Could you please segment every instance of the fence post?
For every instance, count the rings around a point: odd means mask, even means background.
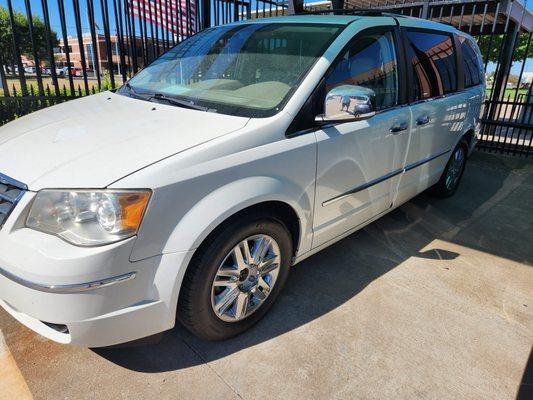
[[[4,89],[3,90],[2,96],[7,97],[11,96],[10,95],[9,91],[8,84],[5,73],[5,62],[1,54],[0,55],[0,89]]]
[[[302,0],[288,0],[288,13],[289,15],[293,15],[304,12],[304,1]]]
[[[429,0],[424,0],[422,6],[421,13],[419,17],[420,18],[424,19],[428,19],[429,13],[428,15],[429,7]]]
[[[19,46],[19,39],[16,31],[17,31],[15,22],[14,13],[11,0],[7,0],[10,21],[11,29],[11,33],[13,45],[13,56],[16,60],[18,70],[18,74],[21,87],[22,95],[27,97],[27,91],[26,82],[23,64],[22,64],[20,51]],[[14,69],[11,73],[15,74]],[[13,92],[16,93],[16,91]]]
[[[202,4],[202,29],[210,28],[211,24],[211,0],[200,0],[197,2]],[[199,7],[196,7],[197,13]]]
[[[512,62],[514,47],[515,49],[515,43],[518,37],[519,29],[519,25],[515,22],[509,19],[509,26],[503,43],[500,64],[495,78],[493,84],[492,100],[503,100],[505,92],[508,74],[509,74]],[[496,110],[499,107],[492,107],[491,112],[490,119],[494,119]]]
[[[336,10],[340,10],[344,8],[344,0],[331,0],[332,8],[332,9]]]

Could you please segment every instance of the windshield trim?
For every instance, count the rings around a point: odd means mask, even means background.
[[[346,28],[349,24],[324,23],[326,25],[339,28],[324,45],[320,53],[302,75],[298,81],[293,85],[279,104],[272,108],[268,109],[257,109],[225,105],[226,104],[204,100],[202,100],[202,106],[221,114],[239,117],[254,118],[264,118],[271,117],[282,111],[293,96],[295,92],[305,80],[316,65],[337,38]],[[144,96],[151,97],[149,92],[144,93],[142,88],[130,85],[128,82],[138,74],[136,74],[117,90],[118,94],[124,95],[142,100],[150,101],[150,98],[143,98]],[[316,26],[316,24],[308,22],[301,23],[297,22],[266,22],[233,23],[210,28],[210,30],[214,30],[232,26],[240,26],[244,27],[254,24],[293,26]],[[148,67],[157,61],[168,52],[197,35],[206,31],[204,30],[191,35],[187,38],[166,51],[146,65],[143,69]],[[186,102],[196,103],[197,99],[180,94],[179,99]],[[135,94],[133,97],[131,92],[126,87],[132,88]],[[231,107],[232,111],[224,110]]]

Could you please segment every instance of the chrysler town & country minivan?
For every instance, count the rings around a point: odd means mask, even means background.
[[[211,340],[225,339],[247,330],[270,309],[288,277],[289,267],[359,229],[427,189],[443,197],[455,193],[474,144],[484,95],[484,76],[480,51],[471,37],[450,26],[406,17],[374,13],[370,15],[310,15],[251,20],[204,30],[173,47],[115,91],[109,91],[45,109],[9,123],[0,129],[0,305],[17,320],[44,336],[58,342],[95,347],[127,342],[173,328],[177,320],[196,335]]]

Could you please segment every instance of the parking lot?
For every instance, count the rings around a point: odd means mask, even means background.
[[[477,152],[470,161],[458,192],[454,197],[440,201],[423,194],[374,223],[294,267],[283,295],[264,319],[246,334],[226,342],[207,343],[193,337],[180,327],[166,333],[156,342],[104,349],[73,348],[53,343],[31,332],[1,310],[0,317],[0,398],[22,398],[30,392],[37,399],[124,398],[223,399],[285,399],[424,398],[513,399],[531,383],[524,375],[533,340],[533,163],[518,158],[504,158]]]

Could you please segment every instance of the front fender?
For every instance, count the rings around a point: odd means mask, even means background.
[[[163,253],[170,253],[185,250],[198,248],[208,235],[225,220],[241,210],[259,203],[270,201],[278,201],[288,204],[298,215],[300,226],[300,242],[298,246],[299,252],[304,252],[310,250],[312,229],[309,223],[311,221],[312,203],[304,189],[300,188],[292,182],[275,177],[263,176],[256,176],[241,179],[218,188],[205,197],[186,213],[174,229],[164,247]]]

